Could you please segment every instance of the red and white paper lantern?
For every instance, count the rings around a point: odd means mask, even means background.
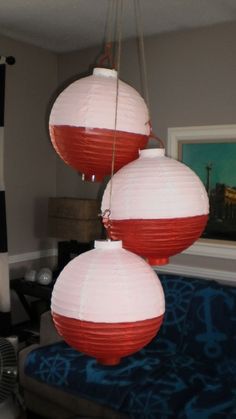
[[[205,227],[208,218],[209,206],[208,197],[204,186],[198,176],[187,166],[173,159],[165,157],[165,149],[149,149],[140,151],[140,157],[123,168],[115,174],[112,181],[111,212],[108,231],[111,238],[115,240],[122,240],[124,248],[144,257],[153,265],[158,265],[168,263],[168,257],[183,251],[199,238]],[[102,213],[110,207],[110,196],[111,180],[105,190],[102,202]],[[108,220],[104,217],[104,223],[108,224]]]
[[[134,88],[119,80],[117,89],[117,71],[103,68],[95,68],[92,75],[78,80],[69,85],[57,98],[52,108],[49,123],[50,136],[54,147],[61,158],[69,165],[82,173],[87,180],[102,180],[104,176],[111,174],[111,168],[114,134],[116,148],[115,171],[119,169],[124,165],[137,158],[139,149],[145,148],[150,132],[149,116],[147,107],[142,97]],[[116,107],[117,93],[118,95],[118,106],[116,115]],[[114,123],[117,115],[117,124]]]
[[[51,307],[54,322],[57,329],[68,344],[84,353],[97,358],[99,362],[108,365],[114,365],[120,362],[120,358],[131,354],[139,350],[149,342],[156,334],[162,323],[165,306],[162,286],[157,276],[149,265],[141,258],[122,248],[122,241],[95,241],[95,249],[82,254],[75,258],[64,268],[56,282],[53,290]]]

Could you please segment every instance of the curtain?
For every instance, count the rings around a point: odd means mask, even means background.
[[[5,63],[1,63],[0,59],[0,336],[7,336],[10,332],[11,319],[10,314],[10,292],[9,269],[8,257],[7,236],[6,211],[5,196],[4,173],[4,113],[5,91],[5,77],[6,67]]]

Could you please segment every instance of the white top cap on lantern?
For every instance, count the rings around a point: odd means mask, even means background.
[[[161,157],[165,156],[165,150],[164,148],[160,148],[156,149],[157,148],[150,148],[152,149],[148,149],[140,150],[139,153],[139,157],[143,158],[147,157],[148,158],[154,158]]]
[[[108,77],[113,77],[113,78],[117,79],[117,71],[115,69],[99,68],[94,68],[93,71],[93,75],[97,76]]]
[[[96,249],[84,253],[73,259],[63,270],[59,276],[53,289],[51,307],[53,312],[68,317],[82,320],[98,322],[114,323],[140,321],[157,317],[164,313],[165,307],[163,290],[160,282],[157,276],[151,267],[140,257],[122,248],[122,241],[95,241]]]
[[[94,244],[94,248],[97,249],[107,250],[120,249],[122,248],[122,241],[120,240],[115,241],[111,240],[107,239],[109,240],[95,240]]]
[[[115,70],[100,68],[95,68],[92,75],[80,79],[72,83],[61,92],[54,103],[51,112],[49,120],[49,125],[63,125],[77,127],[108,129],[115,129],[115,123],[116,100],[117,90],[117,73]],[[139,134],[150,135],[149,116],[148,109],[141,95],[132,87],[119,79],[118,100],[117,125],[116,130]]]
[[[165,149],[147,149],[140,152],[139,158],[120,169],[113,177],[112,184],[111,214],[110,219],[115,220],[140,219],[161,219],[187,217],[208,214],[209,210],[209,203],[207,194],[204,186],[198,176],[187,166],[171,158],[165,157]],[[109,182],[105,190],[102,201],[102,212],[109,207],[111,182]]]

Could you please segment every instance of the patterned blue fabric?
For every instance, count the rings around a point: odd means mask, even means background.
[[[149,356],[140,352],[134,356],[125,358],[122,363],[115,367],[103,366],[97,363],[95,359],[86,356],[72,349],[64,342],[60,342],[54,345],[50,345],[34,351],[28,356],[25,367],[27,373],[37,380],[42,381],[50,385],[60,388],[73,394],[77,394],[97,401],[103,403],[109,400],[109,405],[118,410],[130,390],[140,378],[145,381],[153,369],[159,369],[160,361],[157,357]]]
[[[165,296],[166,310],[163,324],[160,331],[149,347],[152,348],[165,356],[175,354],[182,344],[184,327],[187,313],[196,287],[202,283],[202,281],[190,279],[178,276],[170,275],[159,275],[163,288]]]
[[[166,312],[163,325],[157,337],[146,347],[132,356],[123,359],[120,365],[113,367],[101,366],[94,360],[74,350],[62,342],[37,349],[30,353],[26,361],[25,372],[35,379],[68,392],[106,405],[125,413],[132,419],[236,419],[236,347],[235,343],[236,317],[236,292],[234,288],[222,286],[213,281],[194,280],[170,275],[160,275],[164,290],[166,301]]]
[[[215,363],[222,362],[223,358],[228,359],[232,357],[236,361],[236,336],[235,332],[236,322],[236,291],[231,287],[226,287],[213,282],[208,283],[202,283],[196,290],[191,301],[191,305],[186,317],[184,333],[184,340],[183,351],[194,356],[197,359],[207,362],[209,361]]]
[[[204,419],[222,417],[228,418],[233,411],[234,402],[231,387],[227,384],[216,377],[214,370],[201,363],[197,362],[191,357],[181,355],[177,355],[169,360],[169,367],[161,377],[154,371],[145,385],[139,384],[131,393],[126,400],[128,406],[122,408],[134,419],[160,419],[175,419],[179,418]]]

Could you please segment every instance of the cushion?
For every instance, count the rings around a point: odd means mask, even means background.
[[[157,355],[154,358],[152,353],[148,354],[141,351],[134,355],[123,359],[122,363],[116,366],[105,366],[98,364],[96,360],[84,355],[70,347],[64,342],[59,342],[51,345],[40,347],[34,350],[27,356],[25,364],[25,373],[31,377],[39,381],[75,395],[96,401],[101,404],[105,404],[115,409],[119,409],[123,401],[127,394],[137,382],[144,381],[153,369],[160,370],[161,366],[160,360]]]

